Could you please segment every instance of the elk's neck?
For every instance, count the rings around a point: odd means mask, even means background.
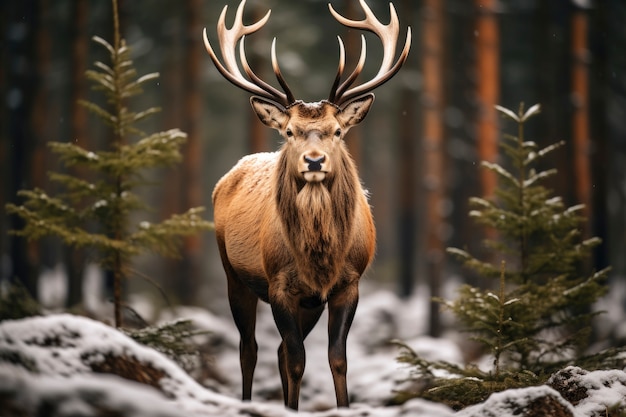
[[[284,234],[293,253],[293,257],[300,280],[304,281],[311,289],[319,292],[323,300],[337,281],[348,250],[351,243],[352,232],[358,193],[362,192],[354,164],[348,159],[332,177],[320,183],[304,183],[289,175],[285,166],[280,166],[287,161],[279,161],[277,176],[278,182],[275,196]]]

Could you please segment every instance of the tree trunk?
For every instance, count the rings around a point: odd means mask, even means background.
[[[591,234],[590,223],[593,213],[591,195],[591,179],[590,156],[591,145],[590,140],[589,111],[589,81],[588,77],[589,53],[587,46],[588,26],[587,11],[577,8],[573,12],[571,18],[571,37],[572,71],[571,97],[573,109],[572,118],[572,134],[574,158],[575,188],[577,201],[585,206],[583,213],[587,220],[584,225],[583,235],[588,238]]]
[[[8,247],[9,239],[5,238],[9,224],[4,208],[8,202],[9,196],[10,162],[0,164],[0,213],[3,213],[0,217],[0,254],[8,253]],[[9,134],[8,127],[9,121],[7,109],[5,105],[0,112],[0,161],[10,161],[10,154],[12,150],[9,141]],[[9,62],[9,56],[6,35],[8,33],[9,17],[9,6],[7,1],[0,3],[0,32],[2,35],[0,42],[6,47],[0,48],[0,62]],[[9,89],[7,69],[7,65],[0,65],[0,96],[7,98]],[[0,256],[0,281],[10,278],[4,274],[10,267],[10,263],[6,256]]]
[[[422,54],[424,85],[422,98],[423,108],[423,150],[425,170],[424,182],[426,195],[426,212],[425,221],[427,274],[432,297],[439,297],[443,270],[444,256],[444,243],[442,234],[444,227],[443,215],[442,211],[443,207],[445,182],[444,157],[445,148],[444,143],[444,126],[442,118],[445,95],[442,76],[444,68],[444,16],[443,3],[438,0],[425,0],[422,12],[423,24],[423,50]],[[439,303],[431,300],[430,315],[430,334],[435,337],[440,335],[441,329],[439,310]]]
[[[71,99],[71,124],[70,139],[73,143],[86,149],[91,145],[89,139],[87,128],[87,110],[77,101],[86,99],[87,93],[85,77],[88,55],[88,0],[78,0],[74,3],[73,16],[72,60],[71,77],[72,86]],[[83,274],[84,269],[82,252],[76,248],[66,247],[65,260],[68,277],[68,291],[66,306],[70,307],[82,302]],[[72,166],[70,175],[81,178],[87,175],[84,169]]]
[[[185,53],[186,64],[185,69],[185,115],[186,119],[185,130],[188,136],[184,157],[184,177],[185,190],[184,205],[185,209],[202,205],[202,152],[200,138],[200,125],[202,109],[202,97],[200,93],[200,74],[202,54],[202,48],[200,43],[202,2],[198,0],[186,0],[186,23],[187,33]],[[183,269],[179,277],[181,302],[193,305],[201,270],[200,264],[202,243],[201,235],[192,235],[184,238]]]
[[[183,106],[184,94],[183,70],[184,66],[182,60],[187,32],[184,26],[185,13],[176,10],[176,24],[172,26],[172,32],[162,39],[162,47],[166,48],[164,54],[164,69],[161,73],[163,113],[161,130],[168,130],[179,126],[183,131],[184,110]],[[172,214],[183,212],[183,192],[185,188],[182,175],[184,167],[184,162],[167,169],[164,179],[164,186],[161,197],[161,218],[170,218]],[[180,259],[164,258],[160,260],[164,266],[162,277],[167,293],[179,295],[179,284],[178,280],[182,269],[182,263]]]
[[[3,39],[6,49],[11,51],[14,57],[20,57],[22,65],[7,66],[7,88],[11,88],[6,96],[8,137],[10,142],[8,148],[12,153],[11,157],[2,161],[8,165],[7,202],[20,204],[16,196],[19,190],[32,187],[33,150],[36,145],[36,140],[32,127],[34,98],[39,84],[39,78],[36,72],[36,38],[33,30],[26,30],[24,36]],[[30,246],[23,237],[9,236],[8,243],[12,269],[9,278],[21,281],[34,298],[38,297],[36,267],[38,261]],[[38,0],[26,0],[18,2],[8,2],[4,8],[7,14],[6,19],[8,26],[14,29],[22,27],[29,28],[40,27]],[[18,216],[10,216],[8,230],[21,230],[26,223]],[[2,34],[6,37],[10,31],[6,30]]]
[[[594,269],[599,270],[610,264],[609,248],[609,227],[611,214],[607,204],[607,197],[610,181],[609,168],[611,156],[608,150],[609,132],[607,120],[608,106],[607,92],[610,87],[607,75],[609,72],[607,46],[593,49],[593,66],[591,66],[589,108],[591,137],[594,143],[592,157],[593,192],[591,198],[591,207],[595,214],[590,219],[591,229],[594,235],[602,238],[603,244],[596,247],[594,251]],[[590,45],[607,45],[609,35],[604,29],[608,27],[610,19],[609,14],[610,6],[602,1],[596,5],[596,11],[590,21],[591,32]],[[620,276],[619,272],[615,271],[615,276]]]
[[[405,87],[401,92],[400,98],[401,102],[401,113],[399,119],[399,147],[398,151],[399,163],[398,194],[398,208],[397,225],[399,270],[398,275],[398,285],[400,297],[406,298],[412,295],[416,279],[416,271],[417,237],[416,232],[418,219],[421,218],[417,202],[416,194],[418,189],[417,182],[420,164],[417,158],[418,136],[417,132],[415,92]],[[411,10],[413,6],[409,0],[403,2],[402,16],[410,23],[412,17]],[[402,71],[406,71],[414,65],[410,55]]]
[[[480,161],[496,162],[498,154],[498,123],[497,114],[494,106],[499,102],[499,33],[496,12],[497,0],[475,0],[478,15],[476,24],[475,39],[477,70],[476,68],[478,109],[477,122],[477,144]],[[496,177],[494,173],[485,169],[480,169],[480,177],[483,197],[492,197],[496,186]]]

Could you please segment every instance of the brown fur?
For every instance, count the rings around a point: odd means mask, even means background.
[[[290,264],[299,279],[311,293],[316,293],[324,301],[332,287],[338,283],[341,271],[345,266],[350,249],[364,251],[354,270],[361,274],[373,256],[375,233],[369,207],[354,164],[342,141],[338,141],[326,152],[332,160],[333,172],[321,183],[305,183],[293,163],[300,150],[288,140],[279,153],[247,156],[217,184],[213,196],[218,240],[226,231],[232,238],[225,236],[228,258],[234,267],[254,279],[271,280],[274,273]],[[304,127],[309,118],[316,120],[329,110],[338,111],[328,103],[320,109],[296,105],[295,117]],[[265,246],[280,246],[282,255],[277,259],[271,259],[275,251]],[[367,233],[354,234],[355,220],[359,221],[358,228]],[[368,240],[366,244],[354,243],[355,238]],[[266,294],[258,294],[265,299]]]
[[[283,339],[281,372],[287,404],[295,409],[304,358],[295,360],[288,353],[292,343],[299,347],[321,313],[320,306],[328,302],[331,318],[339,340],[329,340],[331,346],[343,343],[342,348],[328,350],[338,392],[338,404],[347,405],[345,389],[345,341],[358,298],[358,280],[374,257],[375,243],[375,229],[369,205],[354,163],[349,155],[342,138],[349,128],[363,119],[374,97],[370,95],[353,101],[341,109],[327,102],[311,104],[299,102],[285,109],[270,102],[253,98],[253,106],[264,123],[278,130],[287,139],[279,152],[251,155],[244,158],[217,183],[213,194],[214,214],[218,244],[229,282],[229,295],[234,316],[242,335],[242,363],[255,363],[245,350],[256,343],[246,339],[248,323],[254,325],[254,296],[270,302]],[[324,155],[324,180],[307,183],[301,171],[303,154],[317,157]],[[307,317],[295,321],[300,330],[293,334],[290,325],[290,318]],[[244,380],[251,379],[252,369],[244,370]],[[250,388],[244,381],[244,399]],[[289,388],[292,379],[297,386],[292,392]],[[250,297],[241,292],[250,291]]]
[[[325,300],[329,291],[338,280],[340,271],[346,260],[346,254],[351,245],[355,211],[359,202],[361,210],[370,210],[363,203],[364,196],[354,165],[342,144],[333,155],[333,166],[341,167],[321,184],[302,184],[289,168],[289,153],[285,150],[279,159],[277,174],[277,188],[275,196],[279,218],[282,223],[288,245],[293,252],[297,271],[300,279]]]

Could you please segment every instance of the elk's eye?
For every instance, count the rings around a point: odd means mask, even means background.
[[[335,132],[335,136],[337,137],[341,136],[341,129],[338,128]]]
[[[287,129],[286,132],[287,137],[293,137],[293,133],[291,129]]]

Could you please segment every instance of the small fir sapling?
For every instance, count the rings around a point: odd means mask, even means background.
[[[97,262],[114,275],[115,325],[121,327],[122,281],[134,273],[129,265],[132,258],[149,250],[164,256],[175,257],[179,255],[180,238],[213,228],[212,223],[201,218],[204,207],[195,207],[182,214],[175,214],[159,223],[144,221],[131,225],[131,214],[148,207],[134,191],[149,182],[144,178],[148,169],[170,166],[181,161],[180,147],[185,143],[187,135],[178,129],[146,134],[137,128],[137,123],[158,112],[159,108],[151,107],[142,111],[133,111],[128,107],[130,99],[142,94],[142,86],[158,77],[157,72],[138,77],[131,56],[130,49],[120,35],[117,2],[113,0],[114,40],[112,44],[97,36],[92,39],[108,51],[110,63],[95,62],[94,68],[86,72],[86,76],[93,84],[93,89],[104,93],[108,107],[104,107],[92,102],[80,101],[85,107],[111,129],[111,139],[104,150],[89,150],[72,143],[49,142],[48,146],[66,168],[77,167],[89,174],[80,177],[66,173],[49,172],[50,180],[64,190],[52,196],[42,189],[23,190],[18,193],[25,201],[20,205],[7,204],[7,211],[24,218],[25,228],[13,232],[32,241],[51,235],[59,237],[68,246],[90,248]]]
[[[478,259],[465,250],[449,247],[448,252],[460,260],[465,267],[494,282],[499,287],[497,291],[462,285],[457,300],[439,300],[456,318],[464,330],[493,358],[491,370],[483,371],[472,365],[463,367],[443,362],[431,363],[421,358],[406,345],[401,344],[402,352],[399,360],[414,365],[417,377],[427,376],[430,383],[419,393],[402,393],[404,397],[416,395],[448,403],[458,408],[484,400],[491,392],[542,383],[554,372],[569,364],[582,360],[592,368],[608,363],[605,354],[582,356],[587,345],[592,320],[597,313],[591,312],[591,305],[606,292],[605,281],[609,268],[596,272],[587,272],[585,266],[592,248],[601,243],[598,238],[581,237],[582,224],[585,220],[581,205],[566,207],[563,200],[543,185],[546,179],[556,174],[556,169],[537,170],[536,165],[564,142],[540,148],[537,143],[524,139],[524,123],[540,111],[538,104],[525,111],[522,104],[517,113],[497,105],[498,111],[517,124],[517,136],[505,135],[501,147],[505,156],[505,164],[483,162],[482,167],[496,173],[498,184],[493,198],[472,198],[470,216],[479,224],[496,231],[495,237],[485,239],[484,244],[489,253],[489,260]]]

